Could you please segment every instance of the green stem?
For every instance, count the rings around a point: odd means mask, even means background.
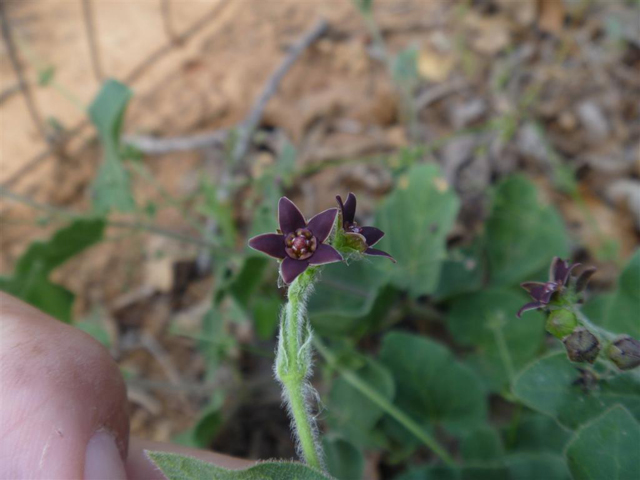
[[[357,375],[352,371],[344,368],[338,363],[334,354],[318,339],[314,339],[313,343],[318,351],[332,367],[339,371],[342,377],[350,384],[377,405],[389,415],[408,430],[420,440],[429,448],[447,465],[452,467],[456,465],[455,461],[444,448],[419,425],[404,412],[397,407],[377,391],[371,387]]]
[[[276,375],[283,387],[284,396],[289,408],[289,412],[293,420],[299,449],[307,464],[318,469],[322,469],[322,451],[317,439],[315,421],[308,400],[312,388],[308,380],[311,373],[311,353],[310,349],[311,331],[305,317],[306,301],[312,287],[317,270],[311,266],[289,286],[288,297],[288,302],[284,311],[276,360]]]

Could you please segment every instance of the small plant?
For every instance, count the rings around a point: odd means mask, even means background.
[[[310,382],[313,364],[313,332],[307,316],[307,304],[324,265],[348,260],[355,260],[365,255],[386,257],[395,262],[392,256],[385,252],[371,248],[384,236],[384,232],[374,227],[358,225],[355,220],[357,199],[351,192],[345,202],[337,195],[339,208],[331,208],[319,213],[307,221],[296,205],[286,197],[279,198],[278,207],[278,218],[279,228],[276,233],[265,233],[249,239],[249,247],[280,260],[280,277],[288,289],[288,303],[282,308],[274,373],[283,390],[283,399],[290,415],[299,455],[311,469],[308,473],[300,469],[300,478],[329,478],[319,474],[326,470],[322,445],[319,439],[313,407],[317,394]],[[165,472],[164,461],[173,466],[178,462],[190,462],[190,460],[177,456],[165,456],[155,453],[150,456]],[[285,476],[285,469],[293,468],[290,463],[273,463],[274,471]]]
[[[300,454],[310,466],[322,469],[324,464],[322,449],[318,441],[316,422],[311,410],[311,403],[316,394],[309,381],[312,371],[312,330],[306,315],[308,298],[312,292],[321,267],[326,264],[343,261],[343,254],[351,259],[363,254],[391,257],[388,253],[369,248],[385,235],[382,231],[373,227],[359,227],[355,221],[356,197],[350,192],[346,204],[337,196],[340,209],[332,208],[319,213],[307,222],[295,204],[285,197],[280,198],[278,209],[279,230],[277,234],[268,233],[252,238],[248,244],[253,248],[282,261],[280,271],[282,279],[288,286],[288,302],[282,312],[275,368],[276,377],[283,387],[283,397],[290,414]]]

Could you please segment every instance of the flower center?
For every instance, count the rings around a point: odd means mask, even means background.
[[[298,260],[304,260],[312,256],[317,248],[317,240],[309,230],[304,228],[302,228],[288,234],[285,239],[285,250],[289,257]]]
[[[348,223],[345,228],[346,231],[349,232],[360,234],[362,233],[362,228],[358,226],[359,225],[355,222],[351,223]]]
[[[545,290],[547,293],[555,291],[557,289],[558,285],[556,282],[547,282],[545,285]]]

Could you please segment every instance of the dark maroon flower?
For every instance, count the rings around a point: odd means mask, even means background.
[[[392,256],[385,252],[371,247],[381,240],[385,234],[380,229],[369,226],[359,226],[355,220],[356,204],[356,196],[350,192],[344,204],[339,194],[336,198],[340,208],[342,219],[342,225],[349,244],[356,245],[361,243],[364,247],[363,253],[367,255],[387,257],[395,263],[396,261]]]
[[[571,264],[563,260],[558,257],[554,257],[550,267],[548,282],[525,282],[520,285],[530,294],[533,301],[526,304],[518,311],[517,315],[520,319],[522,313],[529,310],[538,309],[547,306],[551,301],[554,294],[564,292],[570,281],[572,271],[580,265],[579,263]],[[585,288],[588,281],[591,276],[595,272],[595,268],[591,267],[584,270],[575,282],[574,294],[578,294]]]
[[[307,222],[302,214],[292,201],[285,197],[281,197],[278,205],[279,233],[271,233],[259,235],[249,240],[249,246],[254,249],[276,258],[283,260],[281,264],[281,276],[287,284],[291,283],[311,265],[318,265],[338,262],[342,260],[340,253],[330,246],[323,243],[329,235],[333,227],[337,213],[337,209],[333,208],[324,211],[316,215]]]

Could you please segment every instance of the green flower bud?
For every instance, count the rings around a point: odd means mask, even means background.
[[[546,324],[546,330],[554,336],[561,339],[571,334],[578,325],[578,322],[576,316],[573,312],[563,309],[559,309],[557,310],[553,310],[548,316]]]
[[[594,363],[594,362],[598,355],[601,347],[598,339],[593,334],[583,327],[578,327],[568,336],[563,339],[563,340],[569,359],[574,362],[585,362]]]
[[[607,349],[607,356],[622,370],[634,369],[640,365],[640,342],[627,335],[624,335],[619,337],[611,343]]]

